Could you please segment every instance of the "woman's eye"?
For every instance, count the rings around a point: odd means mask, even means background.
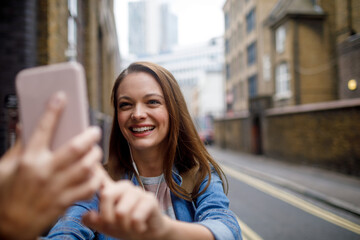
[[[148,103],[152,105],[162,104],[161,103],[161,102],[157,100],[149,100]]]
[[[122,102],[120,103],[119,104],[119,108],[122,109],[126,108],[132,105],[129,104],[131,103],[126,102]]]

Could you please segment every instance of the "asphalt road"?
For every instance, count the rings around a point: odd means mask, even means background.
[[[340,210],[282,187],[277,185],[255,177],[226,160],[226,153],[222,153],[221,159],[216,159],[222,166],[227,176],[229,183],[229,191],[228,196],[230,200],[230,207],[235,213],[239,219],[239,223],[242,228],[244,239],[297,240],[312,239],[339,239],[343,240],[352,239],[360,240],[360,217]]]

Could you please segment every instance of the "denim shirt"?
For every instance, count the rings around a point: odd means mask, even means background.
[[[209,229],[217,240],[233,240],[231,239],[241,240],[241,229],[233,212],[229,210],[229,201],[223,190],[222,182],[217,173],[213,170],[211,177],[211,182],[206,191],[197,198],[195,202],[190,202],[176,196],[175,194],[171,193],[172,202],[177,220],[199,224],[203,225]],[[78,202],[69,208],[63,217],[61,217],[48,234],[48,236],[40,239],[96,239],[101,240],[106,239],[110,240],[115,239],[101,233],[95,232],[84,225],[81,220],[83,215],[90,210],[94,210],[98,211],[99,200],[96,194],[93,199],[89,201]],[[181,177],[175,169],[173,172],[173,178],[176,183],[181,185],[182,181]],[[206,177],[200,186],[200,192],[207,185],[208,177]],[[131,180],[135,185],[140,185],[134,176]]]

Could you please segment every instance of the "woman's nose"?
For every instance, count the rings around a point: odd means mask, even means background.
[[[146,118],[146,113],[145,109],[141,106],[137,105],[134,109],[131,115],[131,119],[136,120],[140,120]]]

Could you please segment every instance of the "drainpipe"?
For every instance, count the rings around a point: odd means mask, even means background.
[[[347,0],[347,9],[348,15],[347,13],[348,20],[347,18],[348,22],[348,26],[350,34],[350,36],[354,35],[355,33],[354,29],[353,31],[352,15],[352,0]]]
[[[301,104],[301,89],[299,67],[300,69],[299,56],[299,38],[298,27],[298,23],[297,21],[293,21],[294,23],[294,67],[295,65],[294,72],[294,78],[295,98],[295,105],[297,105]]]

